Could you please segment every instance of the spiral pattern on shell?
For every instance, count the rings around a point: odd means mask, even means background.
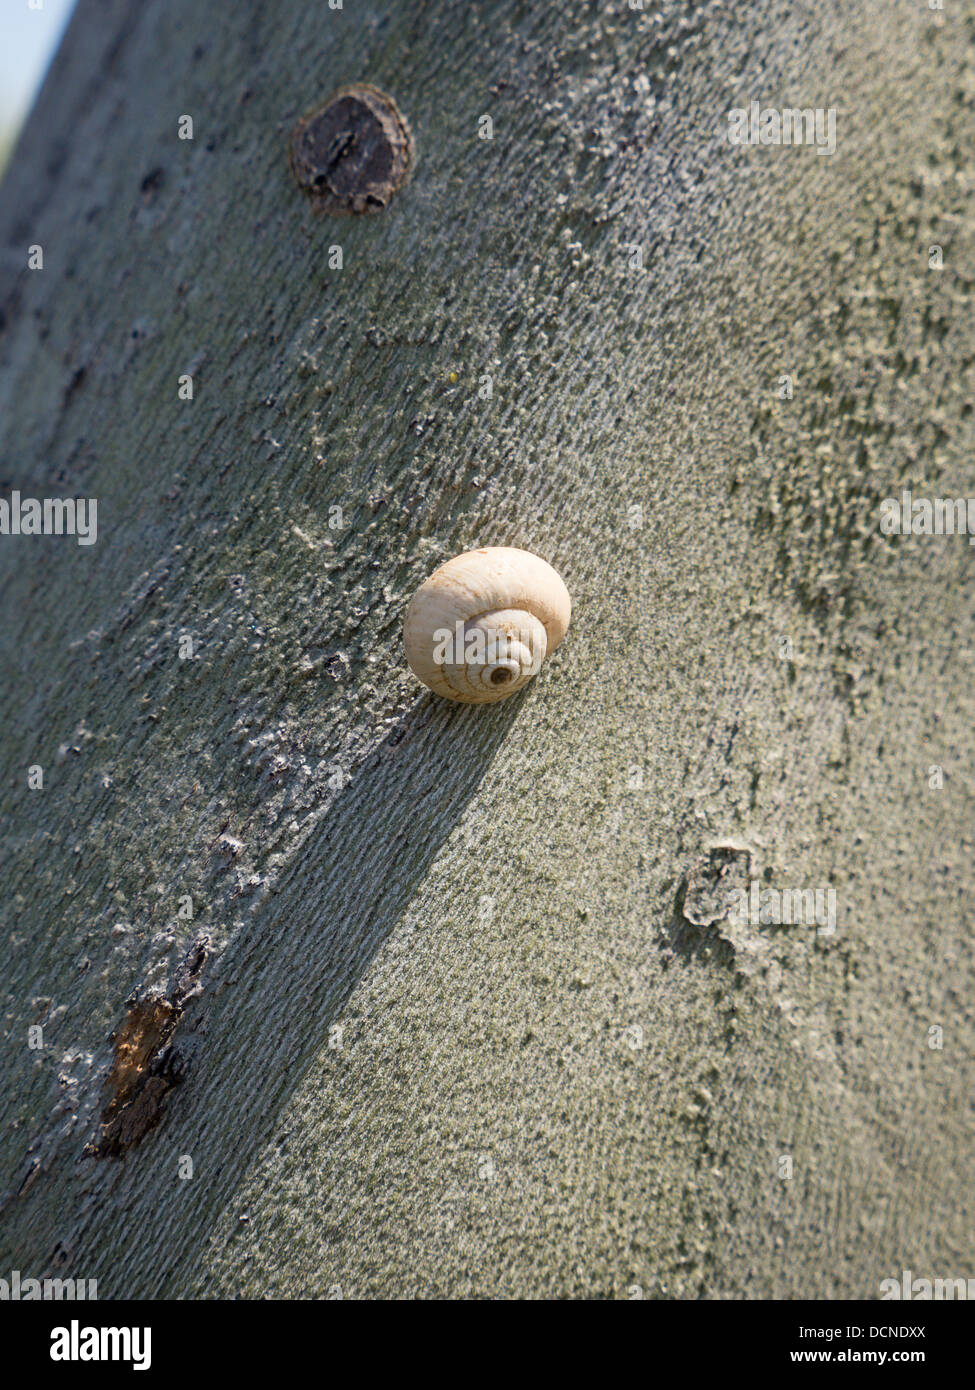
[[[564,582],[547,562],[519,548],[489,547],[460,554],[439,567],[414,594],[405,616],[404,635],[407,658],[414,673],[434,692],[450,700],[467,703],[494,702],[509,697],[536,675],[545,657],[557,647],[568,629],[572,604]]]

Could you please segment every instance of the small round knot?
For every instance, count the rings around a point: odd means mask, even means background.
[[[413,143],[410,128],[391,97],[368,84],[359,84],[337,90],[324,105],[300,120],[291,137],[290,162],[295,179],[310,198],[317,212],[329,214],[375,213],[384,209],[405,179],[413,159]]]

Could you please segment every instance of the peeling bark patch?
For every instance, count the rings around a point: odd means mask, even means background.
[[[99,1136],[85,1151],[97,1157],[119,1157],[151,1131],[161,1121],[164,1102],[170,1091],[185,1078],[185,1062],[171,1040],[189,999],[199,992],[198,980],[210,951],[207,938],[194,941],[177,972],[168,993],[129,1000],[127,1015],[110,1040],[114,1045],[114,1060],[104,1085],[109,1098],[102,1112]]]
[[[152,1057],[168,1040],[175,1025],[176,1011],[166,998],[150,998],[133,1003],[120,1029],[114,1034],[115,1060],[106,1083],[113,1096],[111,1106],[125,1105],[138,1087]]]
[[[324,106],[300,120],[291,137],[290,165],[298,185],[308,194],[316,212],[335,215],[382,212],[405,180],[413,158],[413,141],[409,126],[391,97],[365,83],[338,89]]]
[[[100,1134],[88,1151],[98,1157],[118,1157],[155,1127],[161,1118],[163,1101],[171,1088],[183,1077],[178,1057],[168,1045],[180,1014],[168,998],[155,996],[132,1002],[120,1028],[112,1035],[115,1051],[114,1062],[105,1084],[110,1099],[102,1112]]]
[[[751,854],[747,847],[724,845],[714,847],[691,867],[684,878],[679,896],[678,911],[687,922],[700,927],[707,927],[727,918],[733,901],[732,889],[747,889],[750,875]]]

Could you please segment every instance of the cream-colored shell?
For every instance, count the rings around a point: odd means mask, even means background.
[[[494,702],[512,695],[537,673],[543,659],[557,647],[568,629],[572,604],[563,580],[547,562],[524,550],[507,547],[488,547],[461,554],[441,565],[415,593],[407,609],[403,636],[409,665],[421,681],[443,698],[466,703]]]

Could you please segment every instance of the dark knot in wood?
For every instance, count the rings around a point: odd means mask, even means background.
[[[409,127],[392,98],[366,83],[340,89],[319,109],[300,120],[292,135],[290,153],[291,169],[299,185],[308,194],[317,212],[329,214],[369,213],[382,211],[406,178],[413,159],[413,142]]]

